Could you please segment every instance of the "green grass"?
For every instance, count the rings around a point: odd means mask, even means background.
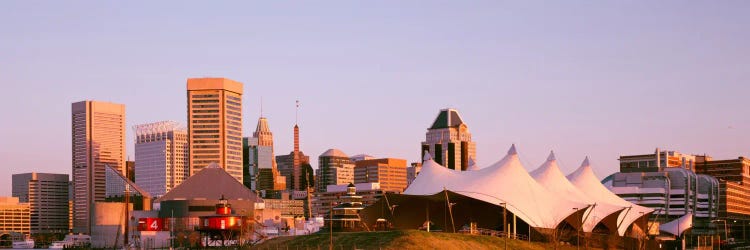
[[[405,231],[371,232],[341,233],[333,233],[334,249],[450,249],[504,249],[504,238],[487,236],[430,232],[411,230]],[[324,250],[329,248],[330,236],[326,233],[321,233],[306,236],[286,237],[280,237],[265,242],[251,249],[289,249],[293,250],[300,249],[320,249]],[[549,243],[530,242],[515,240],[508,240],[507,249],[534,250],[553,249]],[[575,246],[564,246],[557,249],[575,249]]]

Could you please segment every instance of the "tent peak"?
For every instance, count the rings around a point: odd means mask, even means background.
[[[516,155],[518,154],[515,144],[512,144],[511,148],[508,151],[508,155]]]
[[[588,156],[586,156],[583,162],[582,161],[581,167],[590,167],[590,161]]]
[[[555,161],[556,159],[556,155],[555,157],[554,151],[550,151],[550,153],[547,159],[547,161]]]

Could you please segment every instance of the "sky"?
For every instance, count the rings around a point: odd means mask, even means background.
[[[501,159],[515,142],[524,166],[530,170],[540,166],[553,149],[564,173],[570,173],[589,155],[600,179],[618,170],[619,155],[652,153],[656,147],[724,159],[750,156],[750,120],[747,97],[750,92],[750,1],[387,1],[233,1],[217,2],[193,1],[0,1],[0,107],[4,107],[0,125],[1,195],[11,195],[11,174],[30,172],[71,173],[71,103],[88,99],[126,104],[128,155],[133,160],[133,125],[165,120],[186,121],[186,79],[193,77],[226,77],[244,83],[243,108],[243,134],[251,136],[262,108],[274,135],[277,155],[291,152],[296,99],[300,101],[301,147],[317,168],[317,157],[329,148],[337,148],[350,155],[363,154],[419,161],[420,142],[441,108],[458,109],[476,141],[478,165],[484,167]]]

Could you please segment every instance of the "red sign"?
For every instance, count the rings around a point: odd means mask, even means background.
[[[163,231],[165,230],[164,223],[164,219],[162,218],[140,218],[138,222],[138,230],[141,231]]]

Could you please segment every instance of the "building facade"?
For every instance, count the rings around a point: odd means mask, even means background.
[[[317,179],[315,183],[317,193],[318,192],[326,192],[326,188],[330,185],[340,185],[354,182],[354,169],[355,165],[347,155],[338,149],[330,149],[319,156],[319,163],[318,168],[316,171],[316,175]]]
[[[168,192],[190,176],[188,164],[189,160],[189,153],[187,129],[181,126],[178,122],[170,121],[159,122],[139,125],[134,126],[136,136],[135,141],[135,183],[141,188],[152,195],[152,197],[160,197]]]
[[[387,158],[382,158],[380,159],[373,159],[356,161],[354,171],[354,183],[370,183],[375,182],[379,183],[382,190],[390,192],[402,193],[407,186],[407,161],[403,159]]]
[[[0,197],[0,233],[9,233],[11,232],[24,234],[28,236],[31,232],[31,224],[30,207],[29,203],[20,203],[18,197]]]
[[[252,190],[285,190],[287,187],[286,178],[279,173],[274,155],[273,142],[273,136],[265,117],[260,117],[256,129],[252,137],[247,137],[243,138],[243,163],[244,167],[243,172],[246,175],[243,177],[245,185]]]
[[[243,84],[226,78],[192,78],[187,80],[188,123],[189,165],[191,176],[212,163],[216,163],[221,166],[231,175],[241,182],[243,181],[242,144],[242,102]]]
[[[442,109],[426,134],[426,139],[421,145],[421,159],[424,159],[424,154],[429,153],[437,163],[448,168],[461,171],[469,169],[469,158],[476,160],[476,149],[475,142],[473,142],[468,127],[463,121],[457,110],[453,109]]]
[[[17,197],[21,203],[28,203],[30,211],[30,231],[32,234],[43,233],[68,233],[70,229],[69,226],[69,175],[64,174],[36,173],[13,174],[12,178],[12,193],[13,197]]]
[[[620,172],[616,173],[605,179],[611,191],[626,200],[638,205],[651,208],[656,211],[651,215],[651,220],[660,223],[666,223],[677,219],[687,214],[694,214],[694,234],[709,234],[714,233],[715,226],[711,223],[718,218],[721,205],[719,180],[711,176],[694,172],[701,157],[673,151],[663,151],[657,148],[653,154],[620,156]]]
[[[696,171],[695,167],[698,156],[685,154],[675,151],[663,151],[657,148],[654,154],[634,155],[620,156],[619,160],[620,162],[620,172],[624,173],[631,172],[657,172],[662,170],[665,168],[680,168],[687,169],[694,172]]]
[[[738,157],[737,159],[715,160],[708,156],[699,156],[696,166],[697,172],[715,177],[719,182],[719,221],[718,223],[726,222],[729,229],[729,237],[744,240],[750,239],[750,232],[746,229],[750,223],[750,184],[750,158],[742,157]]]
[[[91,226],[91,210],[94,202],[104,201],[107,193],[106,166],[112,167],[125,174],[125,106],[121,104],[95,101],[80,101],[72,104],[71,120],[72,124],[72,173],[73,191],[74,233],[90,234]]]
[[[343,184],[339,185],[330,185],[325,189],[329,192],[317,192],[312,199],[312,217],[328,217],[331,211],[331,208],[337,206],[346,200],[342,199],[342,197],[347,196],[349,189],[349,184]],[[364,208],[376,202],[383,197],[384,191],[380,187],[379,183],[360,183],[358,184],[354,184],[355,188],[355,195],[361,197],[360,200]]]
[[[416,178],[421,170],[422,164],[417,162],[413,162],[415,163],[411,163],[411,166],[407,168],[407,186],[411,184]]]

